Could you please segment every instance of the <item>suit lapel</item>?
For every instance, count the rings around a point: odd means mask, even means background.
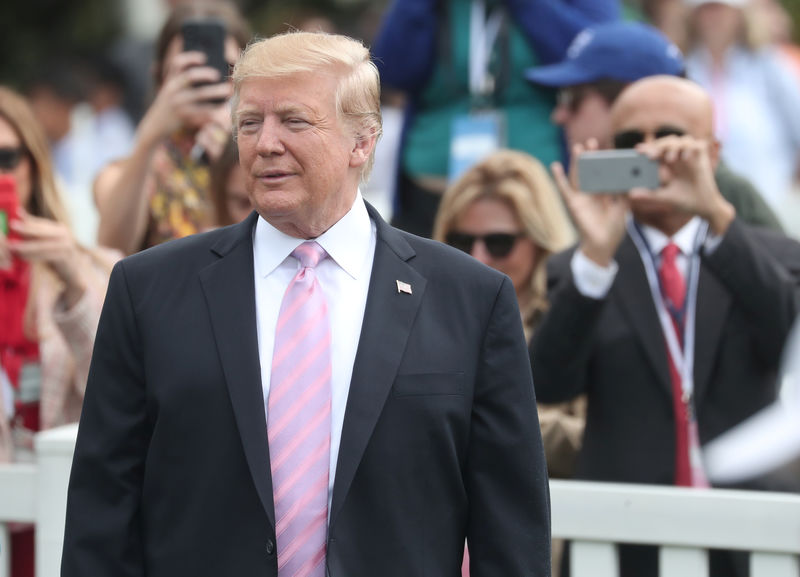
[[[396,376],[410,331],[425,290],[427,280],[406,262],[416,254],[401,234],[384,223],[376,212],[368,205],[370,215],[377,227],[377,241],[364,318],[349,391],[333,490],[330,521],[331,527],[344,502],[359,464]],[[411,285],[411,295],[398,289],[397,280]]]
[[[263,506],[270,521],[274,527],[274,513],[263,395],[261,381],[256,321],[252,232],[258,216],[254,212],[248,219],[230,229],[212,249],[221,259],[201,271],[200,278],[210,314],[212,326],[243,447],[253,480]]]
[[[616,255],[619,266],[619,270],[612,291],[618,305],[639,337],[648,360],[651,364],[661,386],[672,398],[672,389],[665,341],[640,254],[629,235],[627,234]]]
[[[715,275],[708,270],[701,258],[701,266],[698,287],[696,316],[694,373],[695,401],[696,407],[700,403],[707,389],[709,378],[720,341],[722,331],[731,302],[731,296]]]

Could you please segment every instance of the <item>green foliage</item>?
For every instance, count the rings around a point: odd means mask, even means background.
[[[105,46],[119,34],[121,29],[119,15],[116,10],[117,3],[106,0],[85,0],[75,1],[53,0],[13,0],[0,3],[0,83],[20,87],[25,79],[35,75],[47,62],[57,58],[63,59],[78,55],[87,55]]]
[[[794,24],[793,35],[794,41],[800,43],[800,0],[783,0],[782,3],[789,13]]]

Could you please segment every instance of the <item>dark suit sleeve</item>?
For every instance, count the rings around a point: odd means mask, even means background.
[[[98,328],[70,479],[61,577],[115,577],[144,576],[144,570],[140,523],[140,505],[145,455],[148,443],[148,433],[140,337],[125,275],[124,263],[118,263],[113,270]]]
[[[705,257],[705,263],[728,289],[740,308],[746,315],[752,329],[754,346],[766,366],[777,366],[792,324],[800,309],[800,291],[798,287],[798,274],[800,270],[800,244],[786,237],[750,228],[736,219],[730,226],[719,246],[709,255]]]
[[[530,370],[516,297],[510,282],[506,277],[497,296],[484,339],[475,388],[466,476],[470,507],[467,536],[470,553],[470,573],[472,577],[504,577],[517,576],[548,577],[550,573],[550,522],[547,474],[539,429]]]
[[[557,403],[572,399],[585,392],[588,384],[588,366],[594,343],[594,330],[605,302],[582,295],[576,287],[569,264],[573,251],[556,256],[548,271],[548,277],[551,284],[548,290],[551,306],[534,332],[529,351],[537,397],[542,403]]]

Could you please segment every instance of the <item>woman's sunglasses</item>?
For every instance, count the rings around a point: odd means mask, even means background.
[[[613,138],[615,149],[632,149],[645,141],[648,133],[640,130],[627,130],[615,134]],[[664,126],[655,130],[653,134],[654,138],[658,139],[670,136],[683,136],[687,133],[683,130],[675,127]]]
[[[471,254],[474,243],[478,240],[482,241],[488,253],[494,258],[504,258],[508,256],[512,250],[518,238],[525,235],[522,233],[491,233],[484,235],[475,235],[457,232],[451,232],[446,235],[445,239],[447,244],[464,252]]]
[[[0,170],[5,171],[10,171],[17,168],[26,152],[24,148],[20,147],[0,147]]]

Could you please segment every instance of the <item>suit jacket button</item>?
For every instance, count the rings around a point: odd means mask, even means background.
[[[268,539],[266,543],[266,553],[271,556],[274,553],[275,549],[275,544],[273,540],[272,539]]]

